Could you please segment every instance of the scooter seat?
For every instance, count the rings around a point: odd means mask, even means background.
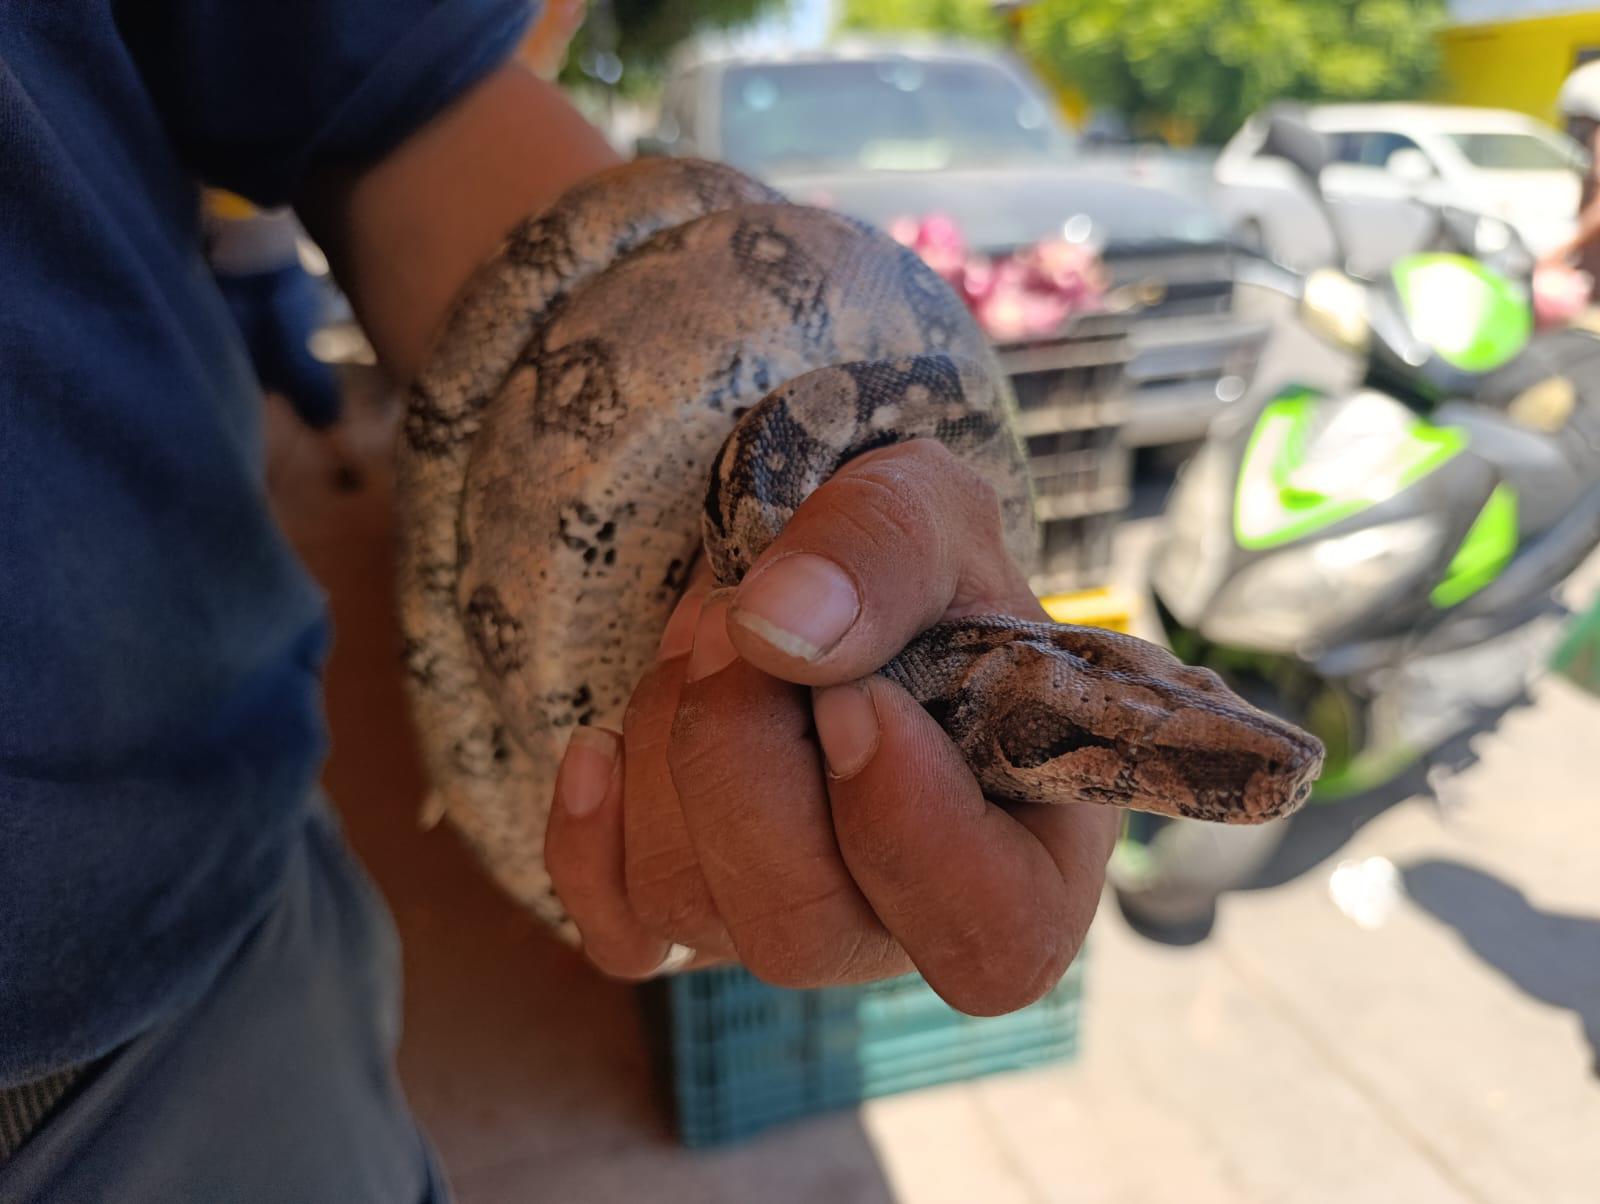
[[[1593,482],[1592,474],[1583,472],[1565,447],[1569,437],[1563,432],[1550,434],[1534,431],[1501,412],[1466,403],[1449,403],[1436,410],[1432,421],[1464,430],[1469,438],[1471,451],[1497,469],[1502,481],[1516,491],[1519,534],[1524,539],[1549,529],[1562,517]]]

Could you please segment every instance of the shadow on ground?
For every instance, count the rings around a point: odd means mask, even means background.
[[[1418,795],[1430,796],[1424,768],[1418,767],[1382,787],[1353,798],[1311,807],[1291,818],[1289,836],[1243,890],[1266,889],[1286,884],[1334,857],[1360,830],[1394,806]]]
[[[1548,912],[1533,906],[1519,890],[1479,868],[1448,860],[1426,860],[1401,868],[1406,893],[1424,911],[1457,932],[1464,944],[1526,994],[1552,1006],[1573,1010],[1581,1022],[1590,1047],[1595,1076],[1600,1077],[1600,917]]]

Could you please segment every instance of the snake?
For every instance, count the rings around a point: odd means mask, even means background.
[[[619,722],[698,560],[705,558],[720,586],[736,585],[810,493],[857,455],[913,439],[937,439],[993,487],[1007,551],[1026,572],[1037,562],[1039,542],[1013,397],[992,348],[959,298],[911,251],[874,227],[829,210],[798,205],[731,167],[693,159],[649,157],[592,175],[516,226],[465,287],[407,397],[397,460],[399,614],[411,711],[430,783],[426,819],[448,818],[506,892],[567,936],[572,930],[543,866],[543,839],[559,761],[575,727]],[[1290,812],[1307,799],[1324,751],[1308,733],[1245,702],[1214,675],[1138,638],[1103,629],[981,615],[935,624],[878,671],[909,692],[955,742],[988,799],[999,805],[1093,803],[1218,822],[1258,823]]]

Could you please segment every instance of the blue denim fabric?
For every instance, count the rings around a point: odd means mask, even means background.
[[[377,158],[511,52],[531,11],[526,0],[5,0],[0,21],[0,1086],[37,1080],[62,1067],[89,1062],[195,1008],[276,904],[303,838],[306,801],[325,752],[319,672],[328,636],[323,600],[269,517],[262,481],[259,395],[238,334],[200,253],[197,177],[268,204],[292,195],[313,169]]]
[[[320,802],[307,814],[289,858],[280,894],[200,1002],[110,1055],[0,1170],[0,1198],[11,1204],[218,1204],[442,1204],[448,1197],[442,1173],[404,1104],[391,1063],[399,1031],[400,950],[387,911]]]

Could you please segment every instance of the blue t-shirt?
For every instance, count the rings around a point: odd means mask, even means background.
[[[325,750],[319,676],[328,633],[323,600],[269,517],[262,484],[259,398],[245,355],[200,254],[197,178],[270,205],[290,199],[313,168],[377,158],[510,53],[530,13],[529,0],[6,0],[0,20],[0,1087],[101,1055],[197,997],[272,902]]]

